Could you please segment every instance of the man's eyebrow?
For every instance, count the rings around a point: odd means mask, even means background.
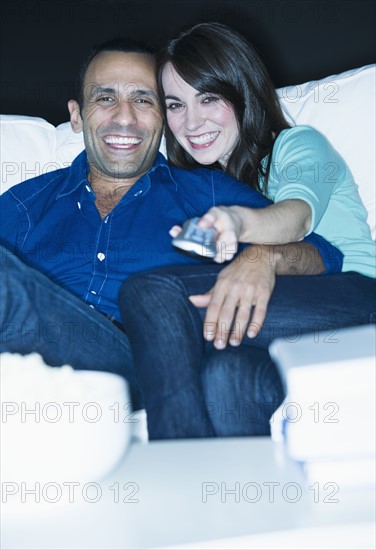
[[[94,84],[90,84],[87,86],[89,89],[89,93],[90,97],[96,96],[101,94],[104,93],[112,94],[116,93],[116,89],[113,87],[102,87]]]
[[[150,89],[136,89],[133,91],[133,95],[141,95],[145,96],[152,97],[158,100],[158,94],[154,91]]]
[[[123,88],[130,93],[128,94],[132,96],[138,95],[152,97],[158,101],[158,96],[156,92],[150,89],[143,89],[137,88],[134,84],[130,83],[129,85],[118,86],[114,87],[105,87],[93,85],[90,85],[90,98],[104,93],[112,94],[116,94],[121,88]]]

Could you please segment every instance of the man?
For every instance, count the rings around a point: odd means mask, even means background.
[[[237,204],[245,206],[261,207],[269,203],[262,195],[220,172],[197,170],[189,172],[170,167],[158,151],[163,125],[157,90],[154,58],[150,50],[134,42],[119,39],[98,46],[90,55],[81,72],[81,95],[79,103],[72,100],[68,104],[73,130],[84,132],[85,150],[74,161],[71,167],[43,175],[15,186],[1,197],[1,231],[3,275],[1,290],[1,350],[22,353],[39,352],[47,363],[53,366],[69,364],[78,369],[103,370],[122,374],[130,383],[135,409],[142,404],[128,337],[119,329],[121,319],[118,303],[118,294],[122,281],[132,274],[160,266],[179,264],[200,264],[201,260],[186,256],[173,249],[168,231],[171,226],[193,216],[202,214],[215,204]],[[300,245],[310,264],[309,273],[340,269],[342,257],[336,249],[317,236],[316,241],[324,260],[312,253],[313,247],[307,243]]]

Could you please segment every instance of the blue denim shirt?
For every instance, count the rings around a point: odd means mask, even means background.
[[[82,152],[69,167],[45,174],[14,186],[0,197],[1,217],[0,239],[2,243],[27,263],[45,274],[51,279],[96,309],[119,320],[118,293],[122,282],[131,274],[162,266],[177,264],[202,264],[204,260],[183,254],[173,247],[168,231],[175,224],[181,224],[188,218],[201,215],[214,205],[228,205],[235,204],[254,207],[264,207],[270,203],[263,195],[222,172],[204,169],[187,171],[169,166],[164,157],[159,153],[150,171],[140,178],[122,198],[109,215],[102,219],[95,205],[95,195],[86,179],[89,171],[86,154]],[[320,250],[328,271],[341,271],[342,254],[319,236],[312,235],[307,238]]]

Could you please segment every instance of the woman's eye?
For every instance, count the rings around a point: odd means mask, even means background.
[[[217,96],[207,96],[203,98],[202,102],[208,104],[208,103],[219,102],[220,100],[221,99]]]
[[[174,102],[166,105],[167,110],[171,110],[172,111],[177,110],[183,107],[183,105],[182,104],[178,102]]]

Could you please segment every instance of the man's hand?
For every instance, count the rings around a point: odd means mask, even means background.
[[[306,241],[284,245],[255,245],[247,247],[236,259],[219,273],[215,286],[207,294],[188,297],[196,307],[208,307],[204,323],[204,338],[209,341],[214,341],[214,346],[218,349],[224,349],[228,342],[234,346],[239,345],[245,334],[251,338],[255,337],[261,329],[266,317],[268,304],[275,285],[275,275],[316,275],[325,271],[325,265],[317,249]]]
[[[190,296],[191,302],[197,307],[207,307],[204,325],[204,338],[209,341],[214,340],[214,346],[218,349],[224,349],[228,342],[234,346],[239,345],[246,332],[249,337],[255,337],[261,328],[265,319],[268,303],[275,284],[276,264],[269,256],[269,247],[258,246],[247,248],[229,265],[224,268],[219,274],[215,286],[205,295]]]

